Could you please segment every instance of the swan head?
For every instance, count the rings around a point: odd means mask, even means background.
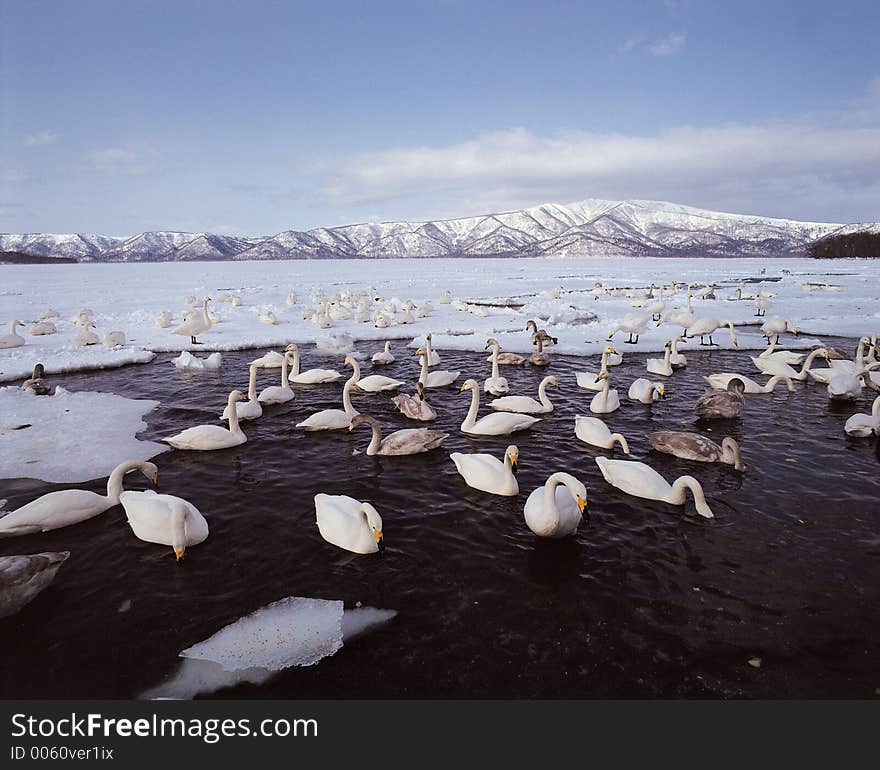
[[[595,379],[596,382],[603,380],[609,380],[610,378],[609,374],[607,372],[601,371],[603,372],[599,372]]]
[[[294,343],[289,343],[285,348],[285,353],[293,353],[298,352],[298,346]]]
[[[355,360],[352,356],[348,355],[347,354],[343,362],[345,366],[346,365],[350,366],[353,368],[355,367],[357,362]]]
[[[725,463],[734,465],[735,470],[742,472],[745,471],[745,466],[742,461],[740,448],[736,440],[731,437],[725,437],[722,442],[722,458]]]
[[[379,427],[378,423],[372,416],[361,414],[357,414],[351,421],[348,430],[351,431],[358,427],[365,424],[371,427]]]
[[[378,512],[374,506],[367,502],[363,502],[360,509],[365,516],[367,523],[371,530],[379,551],[384,550],[384,544],[382,528],[382,520]]]
[[[246,395],[242,391],[238,390],[234,390],[230,393],[228,401],[230,405],[235,403],[237,401],[244,401],[248,400]]]
[[[610,345],[606,347],[605,352],[607,354],[617,354],[617,351],[613,348],[614,347]]]
[[[665,399],[665,389],[664,384],[660,383],[656,385],[656,389],[660,396],[660,397]]]
[[[424,351],[422,348],[418,348],[414,353],[413,355],[414,357],[418,357],[424,355]]]
[[[553,375],[551,375],[544,379],[546,379],[547,384],[552,386],[560,389],[561,385],[557,377]]]
[[[154,486],[158,486],[158,468],[153,462],[144,462],[141,468],[143,474]]]
[[[485,345],[484,350],[496,344],[498,344],[496,339],[494,338],[488,338]]]
[[[460,393],[466,390],[479,390],[479,386],[476,380],[471,378],[467,380],[461,385],[460,389]]]
[[[505,454],[505,458],[510,460],[511,470],[512,474],[516,474],[518,469],[518,461],[519,451],[517,445],[511,445],[507,447]]]
[[[41,379],[44,375],[44,367],[42,363],[36,363],[33,369],[32,374],[32,379]]]
[[[418,380],[416,387],[417,393],[420,399],[424,401],[424,386],[422,382]]]

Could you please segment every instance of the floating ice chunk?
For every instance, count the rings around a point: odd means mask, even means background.
[[[317,352],[327,355],[342,355],[350,353],[354,351],[354,338],[348,334],[327,334],[317,338],[315,342]]]

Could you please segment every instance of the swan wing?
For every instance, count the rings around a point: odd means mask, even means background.
[[[296,427],[301,427],[307,430],[328,430],[348,428],[352,418],[344,410],[338,409],[326,409],[318,412],[310,416],[296,425]]]
[[[161,440],[179,449],[198,449],[207,450],[231,447],[245,442],[247,438],[234,436],[229,430],[221,426],[209,425],[192,426],[173,436],[165,437]]]
[[[614,460],[597,456],[596,461],[605,480],[613,486],[630,495],[651,499],[662,500],[671,492],[671,487],[662,476],[646,464],[634,461],[620,460]]]
[[[417,429],[406,429],[395,431],[383,439],[380,446],[380,454],[387,455],[400,455],[424,452],[439,447],[449,434],[441,431],[421,428]]]
[[[81,522],[106,511],[111,507],[109,497],[85,490],[72,489],[51,492],[0,518],[0,535],[15,535],[49,531]]]
[[[526,396],[507,396],[495,399],[489,403],[489,406],[496,411],[502,411],[518,413],[541,413],[546,411],[544,406],[534,398]]]
[[[377,551],[378,547],[365,520],[360,514],[361,503],[356,499],[343,495],[329,495],[320,492],[314,498],[316,514],[316,521],[321,537],[326,541],[341,548],[357,553],[369,553]]]

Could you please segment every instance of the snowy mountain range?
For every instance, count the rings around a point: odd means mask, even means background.
[[[126,238],[78,234],[0,234],[0,251],[13,251],[36,256],[74,258],[80,261],[117,262],[214,260],[242,260],[478,256],[530,257],[553,256],[590,257],[649,256],[768,257],[804,256],[810,242],[838,231],[848,232],[854,225],[806,222],[709,211],[665,202],[637,200],[613,201],[590,199],[568,204],[546,204],[516,211],[437,221],[369,223],[299,231],[290,230],[266,237],[237,237],[205,233],[147,232]],[[877,222],[860,227],[879,228]]]

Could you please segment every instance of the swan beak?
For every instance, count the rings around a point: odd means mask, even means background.
[[[181,549],[183,550],[175,550],[176,561],[180,561],[184,556],[185,550]]]
[[[617,352],[613,347],[609,347],[609,352],[612,354],[617,354]]]
[[[660,396],[665,399],[666,395],[665,394],[665,388],[662,388],[662,386],[659,390]]]
[[[459,390],[460,393],[465,391],[465,387],[466,386],[462,385]]]
[[[518,456],[512,456],[511,459],[511,470],[514,475],[518,473]]]
[[[375,536],[378,549],[380,552],[384,550],[385,546],[382,532],[383,531],[379,530],[375,532]]]
[[[577,504],[581,513],[584,511],[587,506],[587,502],[586,498],[577,497]]]
[[[360,392],[363,392],[363,389],[356,383],[355,382],[352,386],[353,390]]]

